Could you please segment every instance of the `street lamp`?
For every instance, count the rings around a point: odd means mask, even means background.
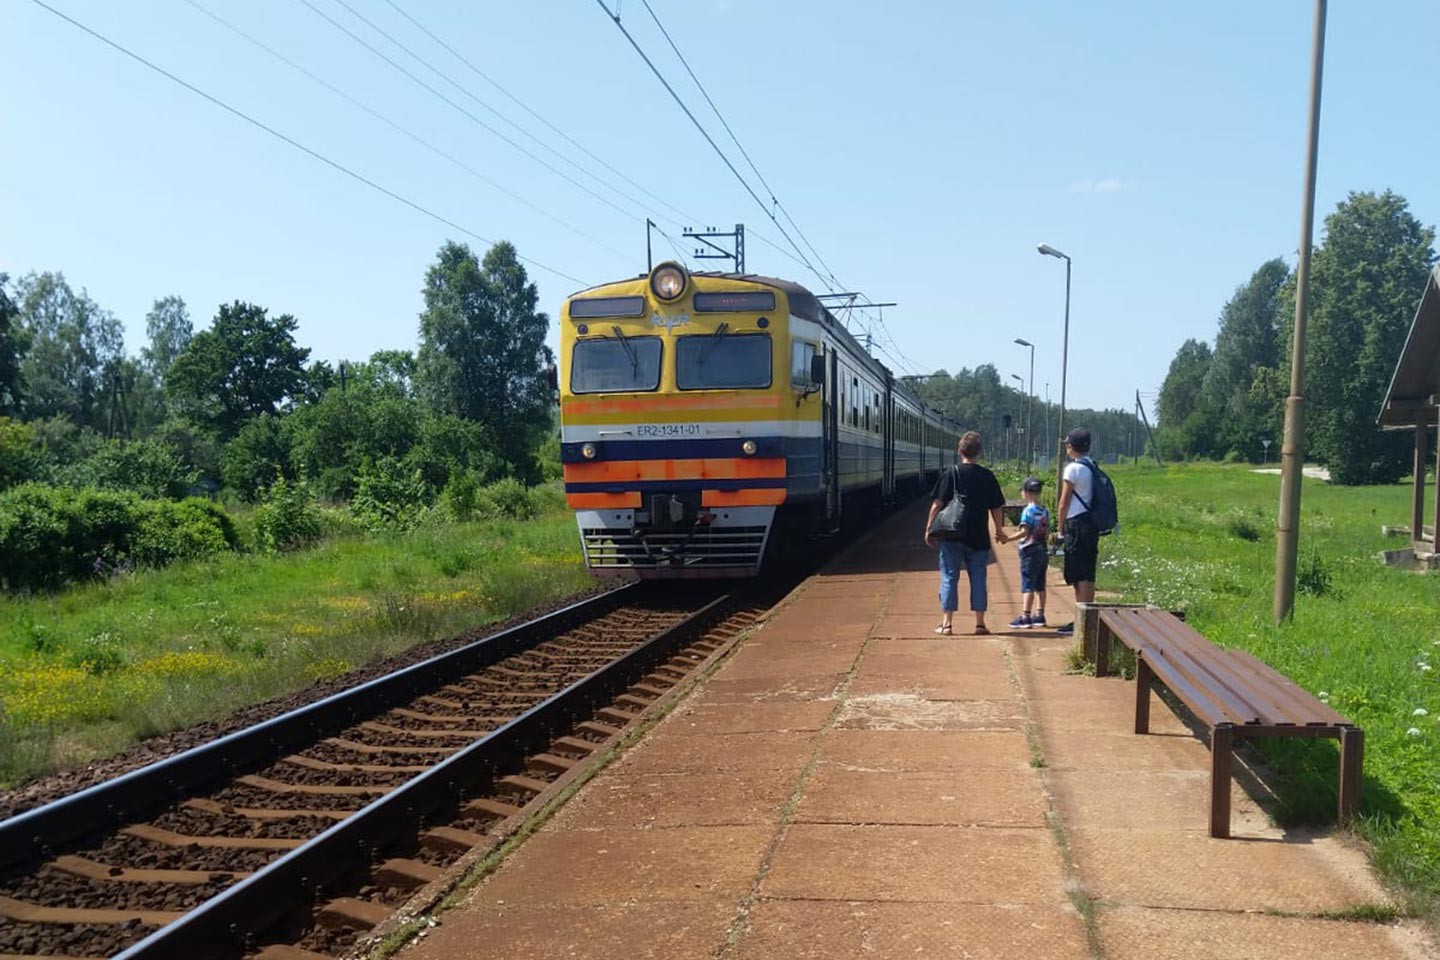
[[[1057,463],[1057,476],[1056,491],[1059,495],[1065,462],[1064,439],[1064,417],[1066,405],[1066,393],[1068,362],[1068,336],[1070,305],[1071,267],[1071,257],[1045,243],[1040,243],[1037,248],[1040,254],[1063,259],[1066,264],[1066,291],[1063,336],[1062,343],[1062,369],[1061,392],[1057,429],[1059,439]]]
[[[1027,390],[1026,417],[1026,463],[1028,468],[1033,467],[1033,403],[1034,395],[1033,384],[1034,362],[1034,344],[1021,338],[1015,338],[1014,343],[1030,349],[1030,363],[1029,382]]]
[[[1023,394],[1025,387],[1025,382],[1024,378],[1017,374],[1011,373],[1010,378],[1016,380],[1019,385],[1019,389]],[[1027,444],[1028,442],[1028,431],[1026,427],[1022,425],[1017,428]],[[1016,458],[1017,462],[1021,459],[1023,448],[1023,444],[1017,444],[1016,453]],[[1026,406],[1028,410],[1028,395]],[[1027,467],[1028,469],[1028,460],[1026,460]]]

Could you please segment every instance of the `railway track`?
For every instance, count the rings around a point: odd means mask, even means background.
[[[344,955],[414,896],[443,882],[448,870],[495,845],[507,829],[700,664],[748,628],[774,599],[671,589],[662,596],[635,585],[584,601],[0,822],[0,960],[13,957],[242,958],[285,960]]]

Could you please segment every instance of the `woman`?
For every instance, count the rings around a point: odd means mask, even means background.
[[[958,579],[962,567],[967,571],[970,587],[970,606],[975,615],[975,635],[990,634],[984,621],[988,603],[986,582],[992,542],[986,519],[993,524],[995,540],[1002,544],[1009,540],[1003,530],[1004,495],[994,474],[978,463],[983,448],[979,433],[970,430],[957,443],[961,463],[941,472],[932,494],[932,502],[926,522],[924,540],[927,545],[939,547],[941,621],[934,631],[941,635],[951,635],[953,631],[952,615],[958,606]],[[936,517],[958,492],[966,503],[964,529],[952,537],[939,538],[931,531]]]

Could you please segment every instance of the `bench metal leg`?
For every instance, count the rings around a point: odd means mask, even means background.
[[[1111,638],[1111,632],[1103,620],[1097,618],[1095,656],[1095,677],[1103,677],[1109,675],[1109,658]]]
[[[1150,694],[1154,674],[1143,654],[1136,654],[1136,685],[1135,734],[1148,734],[1151,698]]]
[[[1211,737],[1212,773],[1210,812],[1210,837],[1227,839],[1230,835],[1230,823],[1234,726],[1223,723],[1213,728]]]
[[[1342,728],[1340,735],[1339,805],[1338,820],[1341,825],[1348,823],[1359,811],[1363,784],[1363,765],[1364,737],[1363,730],[1356,728]]]

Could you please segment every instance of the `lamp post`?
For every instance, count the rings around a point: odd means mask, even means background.
[[[1026,418],[1026,463],[1028,468],[1033,467],[1033,408],[1034,392],[1033,388],[1034,360],[1034,344],[1021,338],[1015,338],[1014,343],[1030,349],[1029,380],[1027,389]]]
[[[1292,616],[1295,596],[1302,472],[1304,449],[1304,403],[1303,398],[1305,333],[1316,183],[1317,146],[1320,111],[1327,0],[1317,0],[1314,19],[1305,179],[1301,216],[1301,234],[1297,270],[1290,389],[1286,404],[1280,461],[1282,474],[1276,544],[1276,576],[1273,607],[1274,620],[1278,623]]]
[[[1020,462],[1024,451],[1026,429],[1022,421],[1017,426],[1017,431],[1021,436],[1021,441],[1017,442],[1015,455],[1017,463]],[[1019,385],[1019,390],[1023,393],[1025,385],[1024,378],[1017,374],[1011,373],[1010,378],[1016,380]]]
[[[1065,464],[1064,437],[1064,417],[1066,406],[1066,392],[1068,365],[1068,336],[1070,304],[1071,270],[1072,264],[1069,256],[1045,243],[1040,243],[1037,248],[1040,254],[1063,259],[1066,265],[1066,288],[1062,351],[1062,373],[1060,403],[1057,422],[1058,452],[1056,469],[1057,473],[1056,490],[1059,494]]]

